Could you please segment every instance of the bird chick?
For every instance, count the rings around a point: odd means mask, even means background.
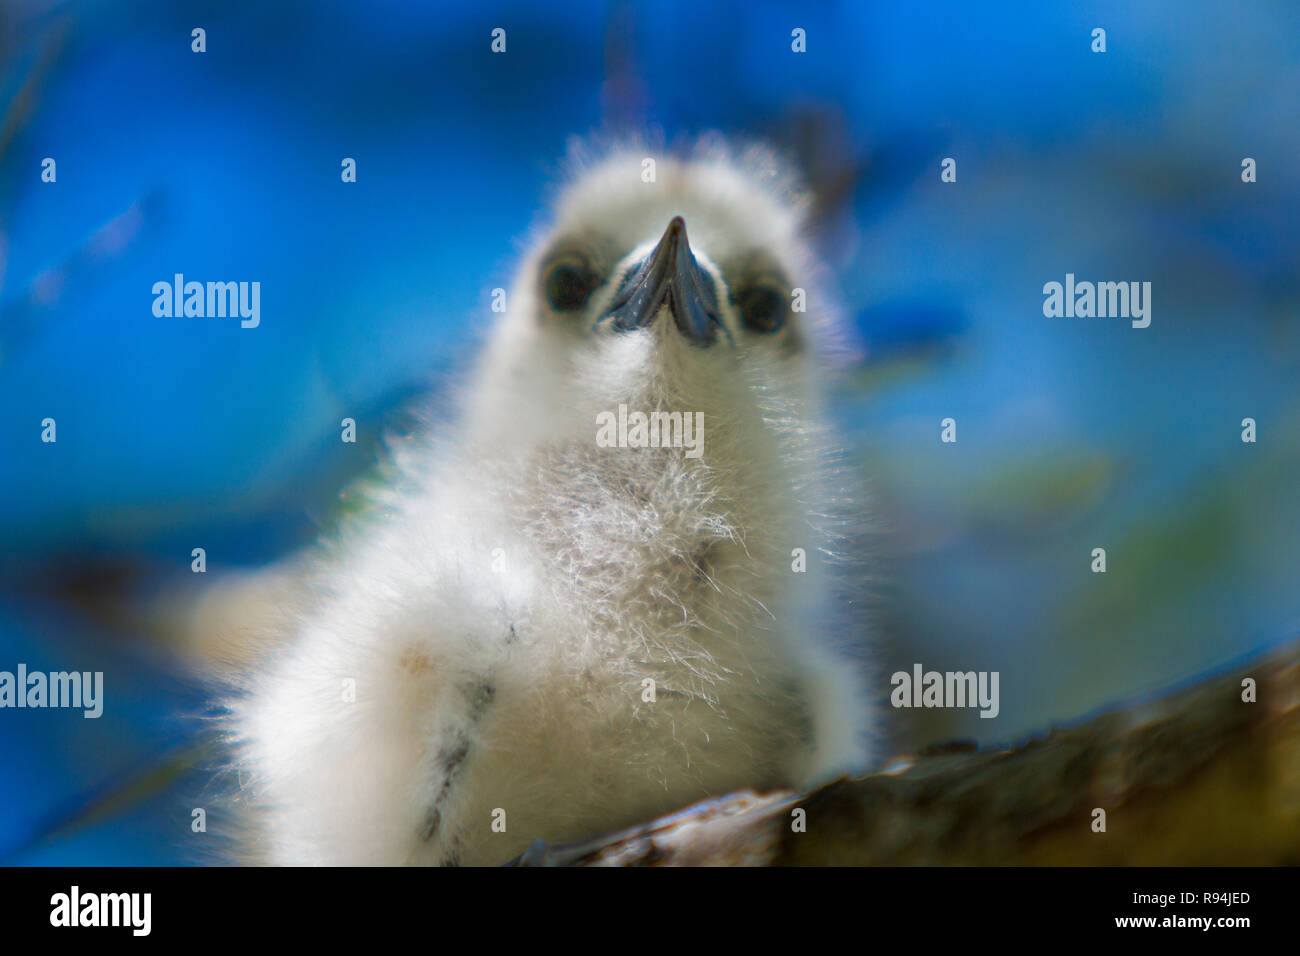
[[[647,820],[706,796],[744,788],[802,787],[863,765],[869,756],[871,715],[861,664],[845,647],[844,579],[833,567],[861,527],[862,498],[830,435],[823,393],[826,368],[840,346],[804,231],[806,206],[769,154],[755,148],[739,155],[716,145],[659,161],[651,177],[639,151],[617,150],[582,165],[524,256],[502,313],[447,422],[394,448],[389,479],[376,491],[370,516],[341,534],[312,570],[312,598],[291,635],[231,702],[242,793],[251,810],[250,856],[286,864],[490,864],[510,860],[538,839],[558,844]]]

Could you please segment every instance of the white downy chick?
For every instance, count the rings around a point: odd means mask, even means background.
[[[508,861],[539,839],[554,845],[635,824],[702,798],[743,788],[803,787],[865,765],[870,754],[871,713],[862,657],[845,649],[863,641],[844,612],[843,584],[861,584],[835,567],[863,525],[863,498],[829,431],[823,394],[827,367],[838,349],[834,318],[802,230],[806,206],[769,154],[710,145],[683,159],[661,158],[648,178],[642,152],[624,149],[582,166],[527,252],[483,355],[458,390],[452,419],[400,446],[370,515],[343,534],[313,570],[311,597],[292,634],[231,702],[242,798],[251,810],[247,858],[293,864],[487,864]]]

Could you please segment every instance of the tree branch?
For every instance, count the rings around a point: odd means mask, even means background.
[[[1269,865],[1300,863],[1300,643],[1294,643],[1227,675],[1216,675],[1160,699],[1111,711],[1015,747],[975,749],[973,745],[951,744],[892,761],[884,770],[860,778],[840,780],[803,796],[787,791],[761,795],[746,791],[706,801],[642,826],[564,847],[533,846],[515,865],[841,865],[958,864],[981,865]],[[1243,702],[1243,679],[1254,678],[1258,702]],[[1106,831],[1093,831],[1095,808],[1106,811]]]

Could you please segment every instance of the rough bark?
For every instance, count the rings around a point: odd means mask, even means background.
[[[881,772],[835,782],[808,794],[743,792],[703,802],[637,828],[563,847],[534,846],[517,865],[845,865],[906,864],[1019,865],[1300,865],[1300,645],[1299,641],[1255,661],[1153,701],[1110,711],[1012,747],[979,749],[956,743],[891,761]],[[1243,701],[1245,678],[1256,681],[1256,702]],[[1094,830],[1094,809],[1105,809],[1105,832]]]

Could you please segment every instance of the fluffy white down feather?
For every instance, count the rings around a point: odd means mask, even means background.
[[[861,656],[850,654],[842,588],[861,572],[834,567],[863,527],[863,498],[826,425],[822,386],[839,345],[820,275],[801,233],[804,205],[766,152],[731,153],[713,142],[680,160],[659,158],[655,183],[642,182],[642,151],[624,148],[584,162],[527,249],[502,314],[475,368],[462,380],[450,420],[398,446],[369,513],[324,550],[311,576],[310,596],[290,635],[230,701],[242,800],[250,813],[249,858],[290,864],[483,864],[507,861],[539,838],[554,844],[637,823],[702,797],[745,787],[802,786],[863,765],[870,755],[871,714]],[[755,250],[765,251],[806,294],[808,306],[777,336],[759,336],[741,329],[732,304],[722,305],[732,339],[704,348],[688,344],[665,313],[650,328],[618,334],[592,328],[614,285],[597,291],[583,320],[548,314],[540,293],[539,267],[553,237],[583,235],[626,258],[656,241],[674,215],[684,216],[692,248],[717,280]],[[704,413],[703,455],[689,459],[682,448],[605,448],[595,442],[597,415],[619,407]],[[797,547],[807,552],[807,573],[791,570]]]

